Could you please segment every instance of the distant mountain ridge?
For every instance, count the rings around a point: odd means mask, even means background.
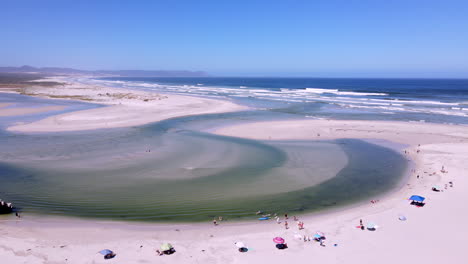
[[[109,76],[143,77],[205,77],[209,75],[205,72],[201,71],[186,71],[182,70],[178,71],[164,70],[114,70],[116,71],[109,70],[105,70],[91,71],[68,68],[50,67],[43,67],[41,68],[26,65],[19,67],[0,67],[0,73],[33,73],[49,75],[86,75]]]

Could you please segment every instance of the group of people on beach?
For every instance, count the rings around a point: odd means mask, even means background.
[[[223,217],[221,216],[220,215],[217,219],[216,216],[213,220],[214,227],[215,225],[216,227],[219,223],[219,222],[223,221]]]

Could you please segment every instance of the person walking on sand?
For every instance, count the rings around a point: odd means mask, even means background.
[[[288,223],[289,222],[285,221],[285,229],[288,229]]]
[[[215,226],[219,225],[217,223],[216,217],[214,220],[213,218],[213,222],[214,226]]]
[[[299,230],[305,229],[304,228],[304,222],[300,221],[299,224]]]

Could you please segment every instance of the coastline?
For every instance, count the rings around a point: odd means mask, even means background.
[[[218,134],[261,139],[289,139],[376,138],[409,145],[406,149],[408,158],[414,160],[416,173],[422,176],[418,180],[413,174],[402,188],[387,195],[375,204],[363,204],[332,212],[299,216],[300,220],[305,222],[305,230],[299,231],[291,221],[289,230],[271,220],[263,222],[222,223],[215,227],[211,223],[191,224],[137,224],[133,223],[101,224],[86,220],[86,224],[80,224],[81,220],[71,227],[58,225],[23,225],[21,221],[4,223],[0,221],[0,231],[5,239],[0,243],[0,255],[5,255],[13,263],[19,260],[31,263],[52,263],[66,260],[70,263],[106,263],[101,255],[94,253],[104,248],[110,248],[118,254],[115,260],[133,263],[156,260],[162,263],[194,263],[198,262],[217,263],[252,263],[267,260],[272,263],[281,263],[287,261],[300,261],[311,256],[317,261],[325,261],[329,263],[366,263],[372,261],[388,263],[403,259],[395,257],[395,253],[404,256],[404,261],[423,261],[427,263],[459,260],[463,253],[464,234],[468,232],[463,224],[468,218],[462,211],[463,206],[452,202],[461,201],[468,196],[463,191],[467,186],[464,160],[468,157],[468,130],[467,126],[404,122],[395,122],[316,120],[298,120],[251,123],[221,128],[214,132]],[[293,238],[295,234],[313,235],[318,230],[326,233],[328,246],[324,248],[313,242],[305,242]],[[157,257],[153,250],[164,242],[171,242],[178,252],[172,256]],[[451,223],[444,227],[445,238],[450,240],[448,244],[433,243],[433,233],[440,230],[435,226],[445,222]],[[427,205],[422,208],[412,207],[406,199],[413,193],[427,197]],[[360,218],[365,222],[374,221],[381,227],[375,232],[356,230]],[[284,251],[277,251],[270,239],[276,236],[284,236],[290,248]],[[430,189],[432,185],[443,185],[452,180],[456,186],[435,194]],[[251,250],[245,254],[240,254],[233,244],[237,241],[243,241]],[[421,255],[414,252],[414,243],[432,253]],[[398,220],[398,214],[404,214],[409,220],[402,223]],[[439,172],[444,164],[449,173]],[[138,225],[138,228],[124,228]]]

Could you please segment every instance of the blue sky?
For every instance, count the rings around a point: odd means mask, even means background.
[[[70,67],[85,69],[131,69],[204,70],[214,75],[233,76],[307,76],[330,77],[468,77],[468,1],[371,0],[315,1],[202,1],[179,1],[175,0],[159,1],[66,1],[27,1],[2,1],[0,5],[0,66],[19,66],[24,65]]]

